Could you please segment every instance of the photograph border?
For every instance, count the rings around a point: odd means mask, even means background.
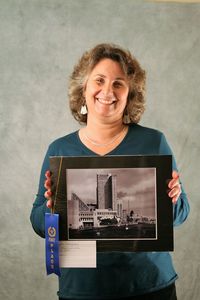
[[[112,251],[124,251],[128,252],[137,251],[173,251],[174,247],[173,238],[173,208],[171,200],[167,193],[167,181],[171,178],[172,170],[172,155],[155,155],[151,156],[147,155],[135,155],[131,156],[77,156],[70,157],[62,156],[50,157],[50,170],[52,174],[52,187],[55,212],[59,214],[59,240],[69,240],[68,235],[67,208],[67,198],[66,169],[88,169],[135,168],[156,168],[156,180],[157,222],[157,239],[150,240],[138,239],[129,240],[124,239],[116,240],[111,239],[105,240],[96,240],[97,252]]]

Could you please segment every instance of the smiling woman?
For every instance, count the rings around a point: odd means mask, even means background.
[[[53,205],[51,197],[53,190],[49,168],[49,157],[56,156],[92,156],[163,155],[172,155],[173,159],[173,172],[166,188],[173,204],[174,225],[179,225],[185,221],[189,212],[188,200],[180,181],[175,160],[171,150],[164,136],[160,131],[137,125],[144,111],[145,99],[145,73],[138,62],[130,52],[112,44],[101,44],[84,53],[77,65],[75,66],[69,82],[69,100],[72,113],[76,120],[85,125],[79,130],[56,140],[50,145],[45,157],[41,172],[39,188],[31,214],[31,221],[35,232],[44,238],[44,220],[45,212],[49,212]],[[178,278],[172,263],[170,254],[166,252],[111,252],[97,252],[97,268],[90,269],[72,268],[62,268],[59,280],[59,299],[82,299],[86,300],[121,299],[176,300],[176,291],[174,282]],[[90,183],[86,180],[87,174],[83,174],[81,179],[78,174],[79,180],[74,181],[79,189],[80,180],[85,191],[89,191],[86,187]],[[126,183],[126,188],[122,193],[127,193],[134,178],[130,175]],[[152,193],[152,188],[148,189],[146,184],[145,200],[150,198]],[[80,207],[77,216],[79,217],[81,213]],[[92,188],[96,191],[96,186]],[[145,183],[142,188],[145,189]]]

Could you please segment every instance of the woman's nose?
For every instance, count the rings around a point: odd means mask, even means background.
[[[104,96],[109,98],[112,97],[113,97],[113,88],[111,84],[106,84],[108,85],[104,85],[103,90],[102,90],[104,94]]]
[[[112,90],[106,90],[102,89],[100,92],[99,94],[98,92],[98,97],[101,98],[109,100],[115,98]]]

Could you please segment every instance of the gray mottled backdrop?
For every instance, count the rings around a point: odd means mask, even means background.
[[[177,287],[180,300],[197,300],[200,293],[199,281],[200,277],[199,242],[199,215],[200,203],[199,198],[200,106],[199,102],[200,86],[200,45],[199,36],[200,4],[157,3],[129,0],[109,0],[103,1],[86,0],[0,0],[0,104],[1,114],[0,161],[1,165],[0,194],[0,300],[16,300],[56,299],[57,279],[54,275],[47,277],[45,273],[44,254],[44,240],[34,234],[29,221],[30,212],[37,188],[41,164],[48,145],[51,141],[80,127],[72,118],[69,111],[67,97],[67,79],[75,63],[83,51],[100,42],[113,42],[131,50],[147,71],[148,78],[147,103],[147,110],[142,120],[141,124],[164,131],[176,157],[183,181],[191,203],[191,214],[187,222],[175,230],[175,242],[174,263],[179,276]]]

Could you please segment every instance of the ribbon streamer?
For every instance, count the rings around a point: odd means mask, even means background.
[[[58,173],[58,177],[55,195],[55,197],[52,208],[51,209],[51,213],[45,213],[45,239],[46,259],[46,265],[47,275],[54,273],[59,276],[60,276],[59,257],[59,215],[54,213],[55,209],[55,206],[57,198],[58,188],[60,179],[63,157],[61,157]]]
[[[46,259],[46,265],[47,275],[54,273],[59,276],[60,276],[59,257],[59,215],[57,214],[45,213],[45,229]]]

